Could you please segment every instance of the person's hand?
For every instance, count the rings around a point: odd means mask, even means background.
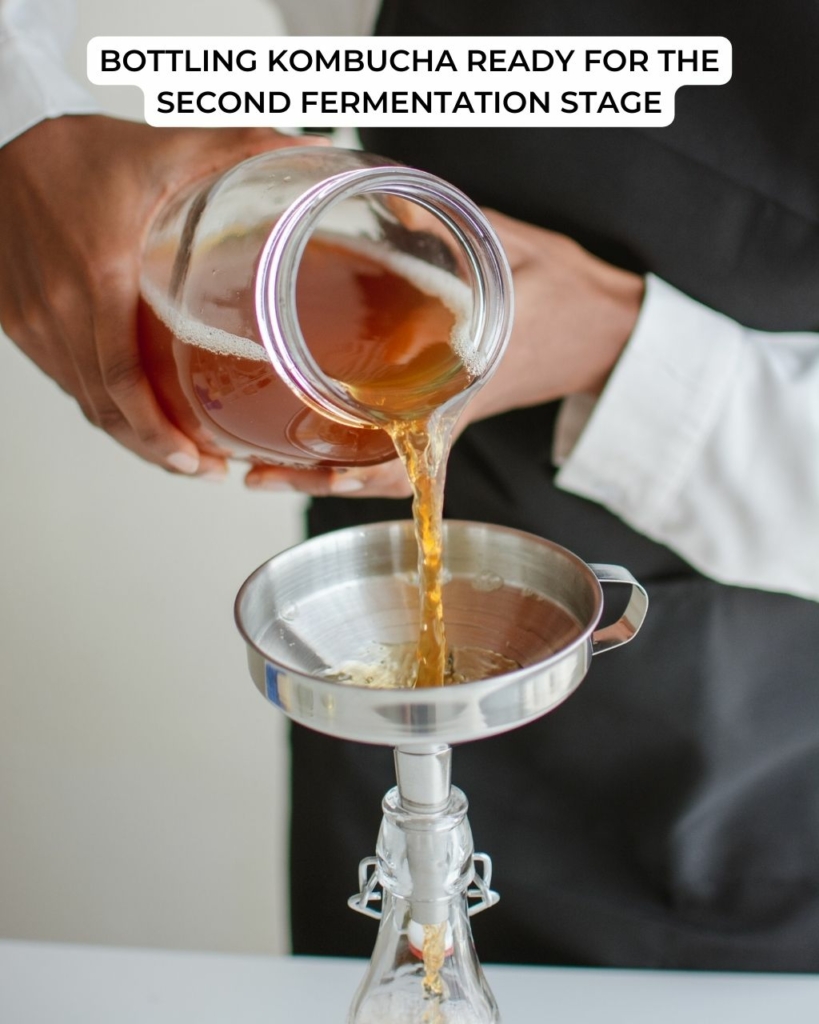
[[[644,286],[643,278],[602,261],[565,236],[521,222],[493,211],[485,211],[506,251],[513,272],[515,295],[515,318],[508,349],[493,377],[468,403],[456,427],[459,432],[472,422],[516,408],[540,404],[576,393],[599,394],[633,330],[643,300]],[[411,493],[402,465],[396,461],[382,465],[340,472],[292,470],[256,467],[245,478],[249,486],[262,489],[293,489],[316,495],[341,494],[369,497],[403,497]]]
[[[138,353],[136,327],[141,252],[146,232],[159,205],[185,182],[222,169],[265,150],[306,142],[265,129],[163,129],[106,117],[70,116],[41,122],[0,149],[0,325],[16,345],[78,402],[87,419],[143,458],[177,472],[201,475],[224,475],[224,461],[204,454],[164,416],[144,375]]]
[[[507,254],[513,272],[515,307],[514,323],[508,349],[492,379],[466,408],[464,424],[515,408],[537,405],[577,393],[600,394],[634,328],[644,296],[644,278],[598,259],[568,237],[510,218],[494,211],[485,211]]]

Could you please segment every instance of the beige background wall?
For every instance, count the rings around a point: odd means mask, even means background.
[[[176,479],[142,463],[86,424],[77,407],[0,335],[0,937],[221,950],[280,952],[286,949],[284,838],[287,764],[284,720],[256,693],[245,671],[243,647],[232,624],[232,601],[241,581],[258,563],[299,538],[301,502],[295,497],[245,493],[236,472],[226,486]],[[280,29],[276,13],[264,0],[141,0],[136,4],[83,0],[73,65],[83,74],[85,41],[94,34],[270,34]],[[134,90],[98,89],[106,108],[138,117],[142,97]]]

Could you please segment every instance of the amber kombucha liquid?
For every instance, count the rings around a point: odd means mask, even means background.
[[[393,422],[389,429],[397,451],[405,466],[413,491],[413,514],[418,553],[420,628],[413,685],[417,687],[443,686],[446,680],[447,652],[442,591],[443,581],[443,554],[442,531],[445,472],[454,424],[454,416],[438,413],[407,423]]]
[[[146,371],[166,414],[206,451],[280,464],[311,467],[376,463],[395,456],[394,448],[385,430],[347,427],[308,409],[275,373],[263,348],[256,321],[254,301],[255,266],[248,274],[248,251],[259,251],[260,236],[249,234],[243,237],[225,237],[196,257],[202,264],[186,290],[187,315],[171,312],[161,296],[145,291],[139,309],[140,342]],[[469,383],[469,372],[458,350],[458,330],[470,312],[467,287],[450,275],[411,257],[396,254],[385,262],[372,247],[315,236],[307,245],[297,277],[297,313],[307,345],[321,368],[374,410],[384,424],[422,417]],[[197,281],[206,282],[200,295],[195,290]]]

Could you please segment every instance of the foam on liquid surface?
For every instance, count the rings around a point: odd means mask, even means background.
[[[472,295],[470,287],[447,271],[407,254],[386,250],[367,239],[327,238],[354,252],[360,253],[408,281],[424,294],[437,298],[448,308],[455,318],[449,341],[471,377],[482,373],[484,362],[472,348],[471,327]],[[205,324],[194,317],[175,309],[161,290],[146,282],[143,286],[143,295],[158,317],[174,336],[184,343],[223,356],[263,362],[268,360],[267,352],[259,342]]]
[[[360,1007],[356,1015],[356,1024],[424,1024],[425,1020],[431,1021],[430,1014],[431,1007],[419,1005],[419,1001],[410,994],[401,991],[389,992],[382,991],[374,994]],[[436,1006],[439,1024],[485,1024],[485,1018],[480,1016],[465,1002],[444,1002]]]

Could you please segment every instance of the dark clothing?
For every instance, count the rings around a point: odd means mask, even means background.
[[[456,749],[453,780],[467,792],[476,847],[492,854],[501,903],[473,923],[482,960],[646,967],[811,971],[819,969],[819,605],[795,598],[720,585],[704,578],[671,551],[637,534],[603,508],[554,488],[550,452],[556,405],[509,413],[471,426],[456,445],[449,466],[446,515],[500,523],[552,538],[588,560],[626,565],[648,588],[652,604],[643,631],[632,645],[596,660],[579,691],[551,715],[511,734]],[[442,175],[485,206],[570,235],[592,252],[624,268],[654,272],[675,287],[750,327],[772,330],[819,330],[819,128],[814,71],[819,5],[802,0],[767,3],[690,0],[672,10],[649,0],[517,0],[486,6],[470,0],[387,0],[378,25],[382,35],[725,35],[734,46],[734,78],[727,86],[680,90],[674,125],[659,129],[381,129],[364,132],[365,148]],[[391,751],[345,744],[294,728],[293,927],[295,952],[370,955],[376,931],[346,908],[345,898],[355,887],[357,860],[373,851],[383,793],[393,782]],[[409,514],[402,502],[333,500],[316,502],[309,516],[312,532]]]

